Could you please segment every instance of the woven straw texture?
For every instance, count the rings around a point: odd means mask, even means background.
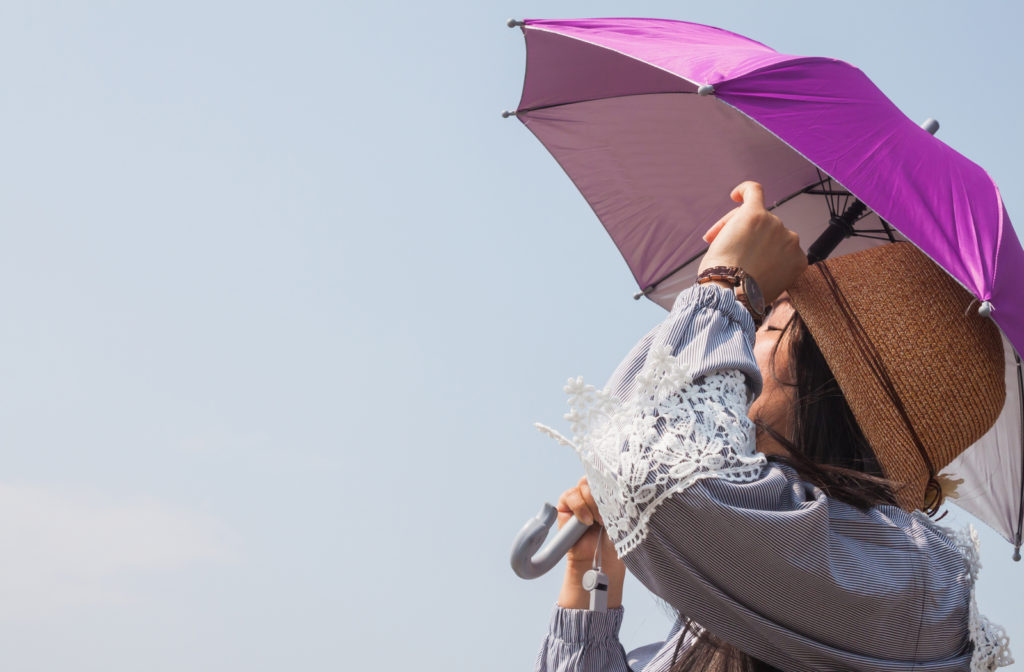
[[[898,503],[906,510],[922,509],[928,480],[984,434],[998,418],[1005,401],[1004,364],[1001,339],[995,324],[977,314],[975,298],[909,242],[882,246],[813,264],[789,291],[795,307],[818,344],[888,479],[895,483]]]

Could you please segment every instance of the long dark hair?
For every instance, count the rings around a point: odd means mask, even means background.
[[[773,371],[776,355],[788,332],[790,361],[794,367],[795,383],[779,382],[795,388],[793,432],[791,437],[784,436],[763,422],[755,420],[758,432],[768,434],[788,451],[788,457],[771,457],[771,461],[788,464],[806,481],[819,487],[830,497],[864,510],[879,504],[895,504],[893,491],[820,350],[798,314],[794,313],[785,326],[772,354]],[[777,672],[775,668],[742,652],[706,631],[701,631],[691,620],[679,638],[671,672]],[[695,638],[691,646],[680,655],[681,644],[691,632]]]

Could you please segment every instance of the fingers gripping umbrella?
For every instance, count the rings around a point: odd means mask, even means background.
[[[510,20],[523,31],[527,48],[526,75],[519,107],[503,115],[517,117],[546,147],[577,186],[621,252],[643,295],[668,309],[679,291],[693,282],[706,245],[701,236],[723,213],[722,195],[747,178],[762,182],[767,206],[805,241],[812,261],[902,239],[912,242],[976,297],[978,312],[993,319],[1002,331],[1006,365],[1006,404],[993,428],[943,472],[962,481],[956,502],[1014,543],[1018,560],[1022,529],[1022,416],[1024,412],[1019,352],[1024,346],[1024,305],[1016,296],[1024,255],[993,180],[980,167],[932,136],[938,124],[922,127],[906,117],[861,71],[840,60],[786,55],[740,35],[698,24],[654,19]],[[556,545],[530,563],[530,553],[541,546],[547,527],[544,510],[517,538],[513,564],[520,576],[539,575],[555,562],[579,530],[563,531]]]

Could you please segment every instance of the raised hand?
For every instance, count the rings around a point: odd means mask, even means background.
[[[757,282],[767,303],[771,303],[794,282],[807,266],[806,255],[800,247],[798,234],[787,229],[779,218],[765,209],[762,186],[757,182],[745,181],[732,190],[731,199],[742,204],[728,212],[705,233],[704,238],[710,245],[701,262],[699,270],[717,266],[735,266],[743,269]]]

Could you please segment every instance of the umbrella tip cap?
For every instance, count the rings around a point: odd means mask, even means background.
[[[978,309],[979,315],[986,318],[990,317],[993,309],[992,304],[988,301],[982,301]]]
[[[517,112],[512,110],[506,110],[501,113],[502,118],[508,118],[512,116],[516,116]]]
[[[506,22],[506,25],[510,28],[525,26],[525,21],[519,20],[513,18],[509,18]]]
[[[714,86],[709,84],[702,84],[697,90],[698,95],[702,96],[706,96],[714,94],[715,92]]]
[[[1014,552],[1012,557],[1015,562],[1019,562],[1021,559],[1020,547],[1018,546],[1014,548]]]

